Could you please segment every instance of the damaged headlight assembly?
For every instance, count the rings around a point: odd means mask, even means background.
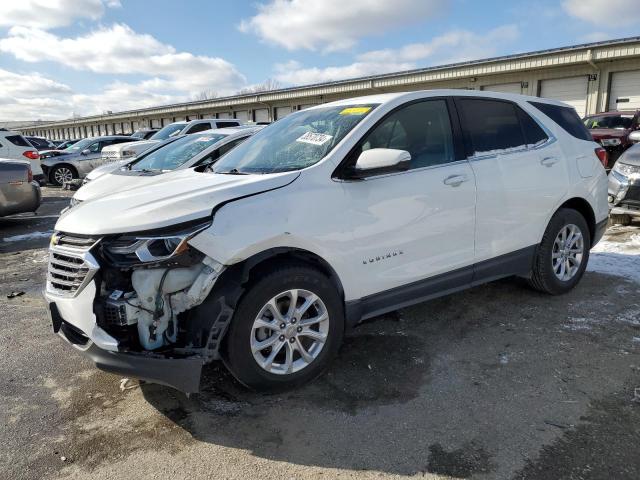
[[[102,246],[104,256],[108,261],[112,270],[122,272],[116,276],[121,278],[120,282],[108,281],[103,285],[102,295],[105,322],[112,324],[116,327],[137,326],[140,345],[144,350],[153,350],[179,342],[178,315],[202,303],[209,294],[217,278],[224,268],[222,264],[189,246],[188,241],[212,224],[210,219],[203,222],[193,222],[188,225],[151,233],[126,234],[104,240]]]

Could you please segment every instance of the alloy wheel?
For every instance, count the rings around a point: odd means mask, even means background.
[[[327,341],[330,321],[325,303],[315,293],[302,289],[291,289],[275,296],[263,306],[253,322],[250,341],[253,357],[261,368],[273,374],[284,375],[295,373],[310,365],[319,355]]]
[[[73,172],[67,167],[58,167],[54,173],[54,179],[59,185],[63,185],[66,182],[73,180]]]
[[[558,234],[554,242],[552,252],[552,265],[554,273],[558,279],[565,282],[571,280],[578,272],[584,256],[584,237],[579,227],[573,224],[569,224],[564,226]]]

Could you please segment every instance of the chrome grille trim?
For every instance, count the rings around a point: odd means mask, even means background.
[[[97,261],[89,251],[98,243],[99,239],[73,236],[62,233],[56,233],[54,237],[56,241],[51,244],[49,251],[49,260],[46,287],[47,292],[53,295],[64,297],[76,297],[94,277],[99,268]]]

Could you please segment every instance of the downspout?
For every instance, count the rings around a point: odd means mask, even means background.
[[[588,109],[587,114],[599,113],[599,108],[600,84],[601,74],[600,67],[597,66],[593,60],[593,52],[591,48],[587,52],[587,63],[594,69],[596,73],[596,77],[594,81],[595,85],[595,106],[588,105]]]

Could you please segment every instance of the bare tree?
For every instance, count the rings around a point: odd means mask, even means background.
[[[219,96],[217,92],[211,89],[207,90],[204,90],[195,95],[194,94],[193,100],[198,101],[215,99]]]
[[[269,78],[260,84],[251,86],[240,90],[237,94],[246,94],[257,93],[275,90],[279,89],[283,86],[278,81],[272,78]]]

